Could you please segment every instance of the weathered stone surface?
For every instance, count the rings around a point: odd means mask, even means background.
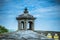
[[[44,39],[49,40],[46,36],[42,35],[30,30],[25,30],[27,31],[23,30],[19,30],[19,31],[14,32],[4,36],[5,37],[0,38],[0,40],[46,40]],[[51,39],[50,38],[50,40],[51,40]]]

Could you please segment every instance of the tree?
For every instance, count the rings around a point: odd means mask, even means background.
[[[8,32],[8,29],[7,29],[3,26],[0,25],[0,34],[7,32]]]

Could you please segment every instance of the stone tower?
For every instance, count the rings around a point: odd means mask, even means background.
[[[18,30],[30,30],[34,30],[34,21],[36,18],[29,14],[27,7],[26,9],[25,7],[24,12],[24,13],[15,18],[18,20]],[[27,26],[29,22],[29,28],[27,29]]]

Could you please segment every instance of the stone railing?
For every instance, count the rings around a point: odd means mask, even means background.
[[[51,38],[55,40],[60,40],[60,32],[56,32],[48,31],[34,31],[37,32],[48,37],[49,38]]]

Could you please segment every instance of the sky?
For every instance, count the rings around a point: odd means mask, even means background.
[[[8,29],[14,31],[18,29],[18,23],[16,19],[17,16],[22,14],[24,10],[25,7],[27,7],[29,12],[29,14],[34,15],[32,16],[36,17],[35,24],[35,30],[39,30],[48,31],[60,31],[60,8],[59,10],[60,6],[60,0],[0,0],[0,25],[2,25],[6,27]]]

